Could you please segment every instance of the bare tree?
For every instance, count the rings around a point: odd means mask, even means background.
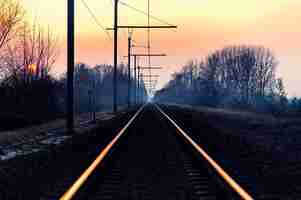
[[[256,74],[256,78],[257,82],[256,87],[256,91],[257,95],[262,96],[264,96],[268,90],[272,87],[273,87],[273,81],[275,78],[275,69],[277,65],[277,62],[272,52],[268,49],[262,48],[258,48],[256,51],[256,61],[257,59],[256,66],[256,70],[257,68]]]
[[[0,16],[0,49],[4,46],[11,40],[15,37],[18,30],[18,27],[23,20],[24,15],[24,11],[19,1],[13,0],[1,0],[0,5],[0,11],[1,9]]]
[[[58,37],[54,34],[53,34],[49,28],[45,30],[40,26],[35,23],[32,25],[23,24],[22,29],[22,35],[18,39],[11,43],[7,45],[5,52],[5,63],[6,67],[9,72],[11,79],[28,82],[28,79],[43,79],[48,77],[49,73],[55,62],[58,55],[59,49]]]
[[[174,101],[180,93],[182,97],[188,94],[187,91],[191,91],[192,82],[197,82],[198,87],[192,87],[197,89],[198,92],[189,92],[190,98],[186,98],[192,103],[196,100],[190,100],[193,98],[200,102],[210,105],[218,105],[251,106],[263,105],[267,103],[266,97],[271,97],[275,101],[280,98],[285,99],[284,87],[282,81],[276,80],[275,73],[277,62],[275,57],[270,50],[262,47],[240,45],[242,46],[230,46],[214,52],[207,57],[204,61],[199,64],[199,70],[194,70],[194,64],[190,63],[184,66],[182,71],[174,76],[172,81],[164,89],[164,94]],[[175,99],[171,98],[170,94],[174,94]],[[162,98],[163,93],[160,94]]]

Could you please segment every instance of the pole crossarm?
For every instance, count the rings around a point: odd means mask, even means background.
[[[158,81],[157,79],[153,80],[153,79],[149,80],[145,80],[142,82],[147,83],[154,83]]]
[[[141,75],[139,76],[144,77],[150,77],[157,78],[161,76],[158,75],[143,75],[145,76]],[[159,79],[150,79],[146,80],[143,81],[145,81],[148,82],[146,81],[151,82],[156,81]]]
[[[134,59],[134,91],[135,105],[137,101],[137,86],[139,90],[139,83],[140,79],[139,75],[140,71],[140,68],[138,68],[138,85],[137,82],[137,58],[141,56],[148,57],[149,61],[149,67],[151,67],[151,57],[158,56],[167,56],[164,54],[150,54],[150,29],[175,29],[178,27],[171,24],[164,25],[158,26],[150,25],[150,17],[155,18],[152,16],[150,16],[150,11],[149,0],[148,3],[148,25],[118,25],[118,3],[120,3],[120,0],[114,0],[114,19],[113,28],[106,28],[107,31],[113,31],[114,35],[113,45],[114,47],[114,57],[113,61],[114,65],[113,72],[113,111],[116,112],[118,107],[117,102],[118,91],[117,84],[117,79],[118,45],[118,29],[129,29],[129,33],[128,58],[128,105],[130,108],[131,84],[131,58],[133,55]],[[133,29],[147,29],[148,33],[148,54],[135,54],[131,55],[132,41],[132,33]],[[157,76],[141,76],[144,77],[149,77],[149,79],[152,77],[159,77]],[[163,20],[158,20],[161,21]]]
[[[160,75],[141,75],[141,77],[160,77]]]
[[[120,25],[116,27],[119,29],[170,29],[177,28],[177,26],[151,26],[139,25],[141,26],[137,25]],[[110,31],[115,30],[115,28],[106,28],[106,30]]]
[[[147,48],[147,46],[141,45],[136,45],[134,44],[130,47],[137,48]]]
[[[162,69],[164,68],[161,67],[140,67],[140,69],[145,70],[150,69],[154,69],[152,70],[159,69],[157,70]]]
[[[114,0],[114,23],[112,28],[105,28],[109,31],[113,31],[113,73],[113,111],[116,112],[118,108],[118,98],[117,75],[118,53],[118,29],[128,29],[129,31],[128,58],[128,106],[130,107],[131,101],[130,103],[131,85],[131,57],[134,56],[134,89],[135,105],[137,101],[137,86],[139,90],[139,84],[140,78],[138,74],[138,86],[137,83],[137,57],[142,56],[148,57],[149,61],[149,67],[151,67],[151,57],[156,56],[167,56],[164,54],[150,54],[150,29],[175,29],[178,27],[171,24],[164,25],[150,25],[150,17],[155,18],[150,15],[150,11],[149,0],[148,1],[148,13],[144,13],[148,15],[148,25],[118,25],[118,5],[120,2],[120,0]],[[131,55],[132,41],[132,33],[133,29],[147,29],[148,33],[148,54],[137,54]],[[69,115],[72,114],[71,106],[68,106]],[[71,128],[72,122],[71,117],[69,117],[69,125]],[[68,46],[68,50],[70,49],[74,52],[74,48]],[[158,77],[156,76],[141,76],[144,77],[149,77],[149,79],[152,77]],[[68,92],[69,99],[70,99],[72,92]],[[74,20],[74,13],[70,13],[73,19]],[[74,4],[74,0],[67,0],[71,2]],[[72,4],[68,4],[68,8],[70,8]],[[69,60],[71,60],[72,56],[68,56]],[[68,25],[71,24],[74,26],[74,22],[73,23],[68,23]],[[71,74],[69,69],[69,71],[69,77]],[[139,73],[140,68],[138,68],[138,73]],[[134,10],[141,12],[137,9]],[[71,83],[72,79],[68,82]],[[163,21],[159,19],[159,21]],[[71,88],[70,86],[67,88]]]
[[[131,54],[132,57],[136,57],[134,56],[139,57],[163,57],[168,55],[164,54]],[[127,57],[129,56],[125,56],[123,57]]]

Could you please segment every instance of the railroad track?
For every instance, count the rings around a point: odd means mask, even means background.
[[[56,199],[61,195],[60,200],[79,199],[249,199],[253,198],[239,185],[197,144],[158,106],[149,104],[142,107],[109,144],[101,151],[99,155],[94,161],[82,174],[79,178],[73,177],[63,181],[60,185],[64,186],[69,185],[69,188],[64,188],[65,192],[62,196],[61,192],[62,188],[40,199]]]

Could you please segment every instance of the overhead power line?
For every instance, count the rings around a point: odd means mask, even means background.
[[[94,14],[92,10],[88,5],[85,0],[81,0],[81,1],[90,14],[96,24],[100,27],[102,31],[106,33],[106,34],[110,41],[111,40],[112,42],[112,38],[110,34],[98,19],[95,14]]]
[[[138,12],[146,16],[148,16],[148,13],[144,11],[134,7],[135,6],[132,6],[124,2],[120,1],[119,2],[120,4],[129,8],[136,11],[137,12]],[[170,26],[174,26],[173,25],[161,19],[150,14],[149,16],[150,18],[162,23]]]

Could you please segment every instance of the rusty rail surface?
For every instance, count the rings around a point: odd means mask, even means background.
[[[250,194],[240,186],[234,179],[229,176],[217,162],[210,157],[208,153],[201,148],[196,142],[192,140],[192,138],[188,136],[189,135],[185,133],[184,130],[179,127],[174,120],[171,119],[159,106],[155,104],[155,107],[172,123],[176,128],[179,134],[183,136],[195,149],[196,150],[202,155],[204,159],[208,161],[208,162],[214,169],[223,179],[233,190],[237,192],[242,199],[247,200],[253,200],[253,199]]]
[[[146,105],[142,106],[130,120],[119,132],[115,138],[103,149],[99,155],[92,163],[81,175],[74,183],[64,194],[60,199],[61,200],[71,200],[73,197],[84,183],[85,183],[88,178],[100,164],[103,160],[108,154],[118,140],[123,136],[127,129],[137,117],[141,112],[145,106]]]

